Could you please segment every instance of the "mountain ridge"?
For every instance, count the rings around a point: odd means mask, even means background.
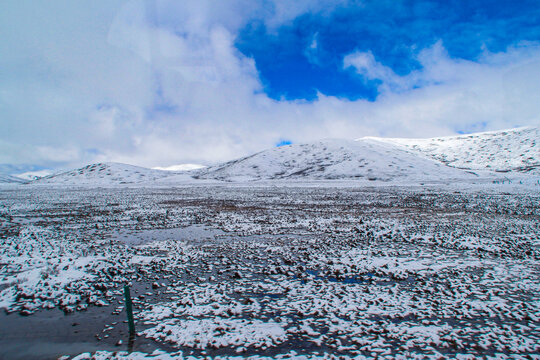
[[[452,169],[432,160],[421,158],[390,144],[374,143],[367,141],[361,142],[352,140],[328,139],[310,143],[284,146],[270,149],[222,164],[211,167],[198,172],[195,177],[201,179],[211,179],[229,181],[245,181],[268,180],[299,179],[305,178],[319,180],[363,179],[373,181],[435,180],[443,173],[449,178],[461,179],[470,178],[472,174],[456,169]]]
[[[540,127],[521,127],[517,128],[461,135],[420,139],[368,137],[357,139],[357,141],[375,141],[392,144],[403,147],[422,156],[433,159],[451,167],[470,170],[488,170],[498,172],[529,172],[536,175],[540,174],[540,150],[538,150],[540,139]]]
[[[26,180],[22,178],[19,178],[15,176],[4,174],[0,174],[0,183],[3,184],[25,184],[29,182],[29,180]]]
[[[540,176],[540,153],[537,145],[540,140],[540,130],[535,127],[520,128],[471,134],[425,139],[413,139],[366,137],[354,140],[329,139],[300,144],[294,144],[269,149],[213,166],[189,171],[169,171],[153,169],[118,163],[98,163],[46,176],[30,182],[31,184],[86,185],[172,184],[176,182],[203,181],[247,182],[270,180],[292,181],[305,180],[348,180],[372,182],[414,183],[489,180],[510,176]],[[27,183],[24,179],[3,176],[0,182]]]
[[[134,184],[149,181],[154,181],[168,176],[175,172],[161,170],[157,170],[126,164],[111,162],[90,164],[81,168],[66,171],[46,176],[38,179],[32,182],[34,184],[56,184],[83,185]]]

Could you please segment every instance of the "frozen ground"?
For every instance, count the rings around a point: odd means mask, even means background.
[[[213,185],[153,188],[70,188],[23,185],[0,189],[0,306],[7,311],[0,316],[0,359],[55,358],[62,355],[79,359],[140,358],[242,358],[330,358],[338,356],[364,358],[540,358],[540,197],[538,187],[496,184],[477,186],[397,186],[357,187],[350,183],[315,183],[304,185],[271,183],[254,185]],[[121,289],[126,282],[132,284],[138,335],[133,342],[128,341]]]

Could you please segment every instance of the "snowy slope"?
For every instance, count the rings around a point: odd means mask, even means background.
[[[54,184],[77,185],[94,185],[98,186],[120,184],[132,184],[153,181],[169,176],[174,173],[167,171],[156,170],[119,163],[96,163],[77,169],[43,177],[33,182],[36,184]]]
[[[28,181],[24,179],[9,175],[4,174],[0,174],[0,184],[18,184],[27,183]]]
[[[535,174],[540,174],[540,129],[536,127],[526,127],[513,129],[449,137],[443,137],[427,139],[404,139],[378,138],[372,137],[359,139],[358,141],[364,141],[369,140],[402,146],[422,156],[436,160],[453,167],[464,169],[478,170],[482,169],[500,172],[517,172]]]
[[[394,181],[398,182],[435,181],[453,179],[476,179],[476,175],[460,170],[452,168],[433,160],[420,157],[398,146],[374,141],[330,140],[325,140],[306,144],[284,146],[264,151],[253,155],[199,171],[196,177],[202,179],[213,179],[229,181],[243,181],[285,179],[361,179],[373,181]]]

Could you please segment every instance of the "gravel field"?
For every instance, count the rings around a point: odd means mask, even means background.
[[[401,186],[355,187],[353,183],[332,186],[322,182],[307,186],[272,183],[248,186],[212,185],[163,188],[63,188],[48,186],[13,186],[0,189],[0,308],[0,359],[74,358],[79,359],[138,358],[337,358],[507,358],[540,359],[540,194],[538,187],[480,186]],[[123,298],[123,285],[130,284],[138,335],[129,340]]]

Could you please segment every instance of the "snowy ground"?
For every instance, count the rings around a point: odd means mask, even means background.
[[[474,187],[385,186],[360,188],[344,183],[334,187],[322,182],[301,186],[270,183],[254,185],[215,185],[156,188],[63,189],[43,186],[6,187],[0,191],[0,306],[7,310],[0,318],[0,358],[55,358],[62,355],[79,359],[216,357],[293,358],[330,358],[334,356],[378,358],[434,358],[447,357],[540,358],[540,195],[537,187],[493,184]],[[128,340],[121,292],[124,283],[132,284],[138,335],[132,344]]]

